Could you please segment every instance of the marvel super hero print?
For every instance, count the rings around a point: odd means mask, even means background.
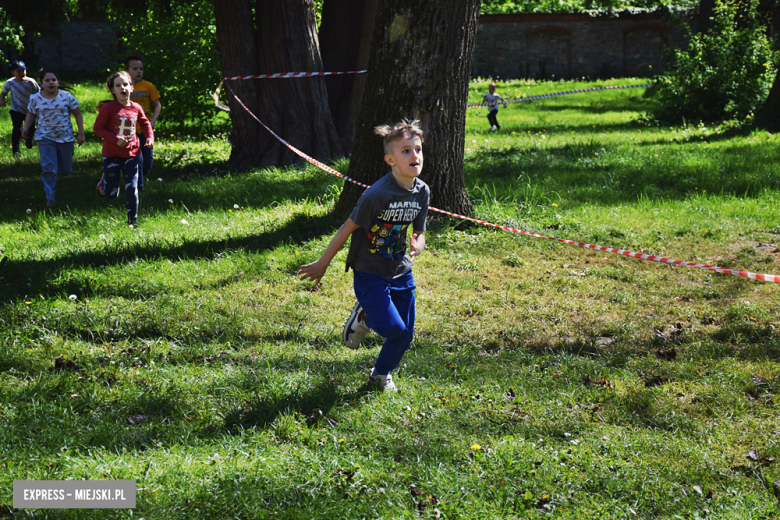
[[[405,255],[406,249],[406,230],[409,225],[395,225],[391,223],[385,223],[378,218],[371,227],[371,232],[368,234],[369,252],[373,254],[379,254],[384,258],[390,260],[399,260]]]
[[[404,257],[407,247],[407,229],[409,225],[417,216],[422,208],[418,201],[401,201],[391,202],[373,222],[368,233],[368,251],[373,254],[379,254],[384,258],[390,260],[399,260]]]

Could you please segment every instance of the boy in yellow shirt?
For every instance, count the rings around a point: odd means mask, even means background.
[[[128,56],[125,61],[126,71],[130,74],[133,84],[133,89],[130,100],[141,105],[145,114],[154,128],[161,111],[160,95],[153,84],[143,79],[144,71],[143,60],[137,56]],[[144,184],[143,180],[153,165],[153,148],[146,147],[145,143],[147,138],[144,133],[139,130],[143,129],[138,125],[137,127],[141,150],[141,164],[139,169],[138,192],[143,191]]]

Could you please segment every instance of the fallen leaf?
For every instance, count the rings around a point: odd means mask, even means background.
[[[653,349],[654,353],[660,359],[669,361],[675,359],[677,356],[677,352],[675,348],[666,350],[660,349]]]
[[[127,418],[127,422],[131,425],[137,425],[142,423],[146,418],[146,416],[144,415],[138,414],[140,415],[134,415]]]
[[[336,475],[342,476],[346,478],[346,479],[350,479],[357,473],[354,470],[350,471],[343,470],[342,468],[337,468],[337,470],[333,473]]]
[[[602,386],[606,388],[613,388],[612,384],[607,380],[595,380],[590,377],[590,375],[586,374],[583,379],[583,383],[587,385],[588,384],[592,384]]]
[[[80,367],[77,364],[71,360],[67,360],[60,356],[54,360],[54,370],[79,370]]]

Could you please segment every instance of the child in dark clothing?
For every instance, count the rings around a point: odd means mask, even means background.
[[[500,130],[501,126],[498,122],[496,117],[499,109],[498,105],[500,100],[506,109],[507,103],[500,95],[496,94],[496,87],[495,83],[490,83],[488,87],[489,89],[489,93],[484,95],[483,102],[487,104],[489,112],[487,117],[491,126],[491,131]]]
[[[403,121],[391,127],[383,126],[375,128],[377,134],[384,137],[385,160],[392,170],[364,192],[349,218],[340,228],[318,261],[300,267],[301,279],[311,279],[319,286],[327,268],[335,255],[351,235],[351,241],[346,263],[354,272],[354,289],[358,301],[344,327],[343,340],[348,347],[357,349],[365,335],[372,329],[386,339],[369,377],[370,381],[379,384],[384,390],[397,391],[390,372],[396,368],[413,339],[415,318],[415,286],[412,274],[413,258],[419,255],[425,247],[425,227],[431,190],[419,177],[423,166],[422,133],[418,121],[410,122]],[[413,232],[409,241],[409,255],[407,256],[407,232],[411,224]]]
[[[15,158],[21,157],[20,146],[22,130],[24,125],[28,109],[27,109],[31,95],[40,92],[40,88],[37,82],[32,78],[26,77],[26,66],[24,62],[18,60],[11,63],[10,67],[14,77],[6,81],[0,95],[0,107],[6,106],[6,97],[10,92],[12,99],[10,113],[12,121],[12,151]],[[33,144],[33,138],[31,134],[25,140],[25,144],[28,149],[32,148]],[[34,134],[34,125],[31,130]]]

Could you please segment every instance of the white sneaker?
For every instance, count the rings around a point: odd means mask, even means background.
[[[352,349],[357,349],[363,339],[370,330],[368,326],[365,322],[365,315],[359,302],[357,302],[354,307],[351,314],[345,323],[343,331],[343,340],[346,346]]]
[[[374,374],[374,370],[373,367],[371,373],[369,377],[370,382],[374,382],[379,384],[384,391],[397,392],[397,388],[392,379],[391,374],[385,375]]]
[[[492,126],[490,130],[492,132],[496,131],[496,126]]]

